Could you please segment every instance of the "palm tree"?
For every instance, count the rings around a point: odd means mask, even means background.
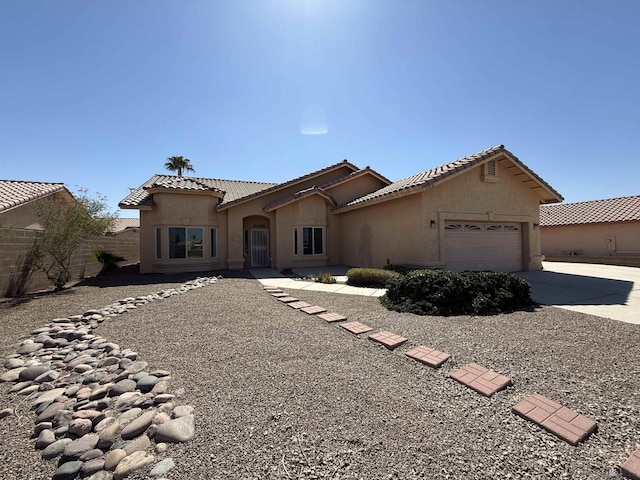
[[[195,173],[195,171],[191,164],[190,160],[181,156],[173,156],[168,158],[164,166],[167,170],[172,171],[177,171],[177,176],[182,176],[182,170],[193,172]]]

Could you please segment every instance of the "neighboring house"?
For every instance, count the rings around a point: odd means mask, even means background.
[[[113,230],[107,234],[121,238],[139,238],[140,222],[138,218],[115,218]]]
[[[44,199],[63,199],[69,201],[74,200],[73,196],[63,183],[38,182],[9,180],[0,180],[0,217],[2,225],[33,230],[41,230],[42,228],[39,223],[38,208]]]
[[[368,167],[361,169],[346,160],[280,184],[155,175],[120,202],[120,208],[140,210],[141,272],[178,272],[261,267],[286,268],[344,265],[381,267],[388,263],[460,270],[483,269],[514,271],[541,268],[539,204],[561,202],[562,196],[501,145],[393,183]]]
[[[542,249],[543,255],[551,257],[572,255],[595,256],[640,256],[640,196],[625,197],[555,205],[543,205],[540,210]]]

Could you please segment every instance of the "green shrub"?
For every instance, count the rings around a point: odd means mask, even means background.
[[[410,267],[405,265],[395,264],[388,264],[383,267],[384,270],[394,271],[400,274],[405,274],[411,271],[416,270],[416,267]]]
[[[489,315],[531,307],[535,303],[531,300],[529,283],[512,274],[506,273],[482,271],[468,271],[459,273],[447,271],[429,270],[416,270],[395,278],[389,282],[387,292],[381,299],[381,303],[391,310],[414,313],[421,315]]]
[[[352,286],[367,287],[375,287],[384,288],[390,280],[398,276],[400,274],[389,270],[370,268],[353,268],[347,271],[347,278],[348,276],[347,284]]]
[[[315,281],[317,283],[329,284],[333,284],[337,283],[337,281],[335,277],[328,272],[324,272],[319,274]]]
[[[91,255],[93,260],[100,262],[102,264],[101,273],[104,273],[108,271],[113,269],[118,268],[117,262],[121,262],[126,260],[125,258],[117,255],[112,254],[98,247],[92,251]]]

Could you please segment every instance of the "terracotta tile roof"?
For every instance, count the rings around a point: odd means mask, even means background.
[[[8,180],[0,180],[0,212],[8,210],[18,206],[38,199],[66,189],[63,183],[39,182]]]
[[[271,187],[246,196],[240,197],[232,201],[225,201],[217,208],[227,208],[233,204],[242,202],[256,197],[265,194],[286,188],[324,173],[345,166],[356,172],[359,170],[356,166],[352,164],[345,159],[345,160],[302,176],[290,180],[283,183],[275,184]]]
[[[274,183],[241,181],[190,177],[180,177],[168,175],[161,175],[159,174],[154,176],[142,185],[134,190],[118,204],[122,208],[138,208],[153,205],[152,195],[147,190],[151,188],[162,188],[184,190],[211,191],[225,194],[222,204],[254,194],[274,186]]]
[[[502,145],[498,145],[474,154],[458,159],[454,161],[406,178],[393,183],[376,191],[340,206],[336,210],[360,205],[389,196],[409,191],[413,189],[427,188],[436,184],[461,171],[474,166],[498,154],[502,153],[506,154],[533,178],[561,200],[562,196],[543,180],[525,165]]]
[[[120,232],[130,228],[140,228],[140,222],[139,218],[116,218],[114,223],[114,227],[113,232]]]
[[[640,221],[640,195],[638,196],[633,196],[553,205],[542,205],[540,209],[540,226],[573,225],[616,222],[633,221]]]

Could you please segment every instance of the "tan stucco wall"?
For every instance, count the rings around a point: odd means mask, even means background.
[[[192,271],[203,271],[226,268],[226,213],[217,213],[214,208],[217,203],[217,198],[207,195],[162,193],[155,193],[154,198],[154,208],[150,210],[141,210],[140,215],[141,228],[140,233],[140,273],[174,273]],[[204,228],[203,237],[203,258],[169,259],[168,254],[169,239],[168,232],[168,227],[200,227]],[[162,259],[155,259],[155,227],[161,227]],[[217,228],[218,257],[211,258],[210,228]]]
[[[362,175],[345,182],[327,188],[327,192],[335,199],[337,205],[341,205],[388,185],[371,174],[366,175]]]
[[[446,220],[460,220],[516,222],[522,224],[524,269],[539,269],[541,265],[539,230],[534,230],[533,223],[539,223],[539,199],[535,192],[527,187],[513,174],[505,169],[512,162],[505,160],[497,164],[499,182],[482,182],[482,166],[478,166],[428,190],[422,190],[418,193],[340,214],[343,245],[342,262],[351,265],[382,267],[386,262],[430,266],[446,266],[444,255],[444,225]],[[435,228],[431,228],[432,219],[436,222]]]
[[[63,201],[73,201],[73,198],[64,190],[55,193],[47,197],[29,202],[6,211],[0,213],[1,218],[4,225],[16,228],[25,228],[38,223],[39,219],[38,211],[44,202],[49,202],[53,200]]]
[[[542,253],[547,256],[568,255],[572,254],[585,255],[612,255],[640,255],[640,222],[621,222],[617,223],[557,226],[541,227]],[[606,238],[615,237],[615,247],[612,243],[610,248]]]

